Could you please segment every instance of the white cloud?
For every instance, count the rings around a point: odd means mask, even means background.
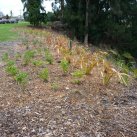
[[[23,14],[23,5],[21,1],[22,0],[0,0],[0,11],[2,11],[6,16],[6,14],[10,15],[10,11],[12,10],[14,16],[19,16],[17,15]],[[52,0],[50,1],[46,1],[44,2],[44,6],[47,12],[48,11],[52,11],[52,9],[51,4]]]

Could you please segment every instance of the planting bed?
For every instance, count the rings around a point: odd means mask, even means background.
[[[0,136],[3,137],[137,137],[137,81],[133,79],[127,87],[120,83],[119,79],[115,76],[107,83],[102,83],[103,79],[101,74],[102,68],[102,62],[92,69],[91,73],[87,75],[83,74],[83,71],[77,71],[84,67],[85,64],[80,62],[77,58],[82,52],[83,57],[88,51],[88,56],[89,58],[91,53],[88,49],[84,50],[79,43],[73,42],[72,49],[68,38],[49,30],[39,30],[29,28],[25,29],[18,29],[22,38],[22,43],[16,45],[11,47],[8,47],[10,52],[10,57],[1,63],[0,70]],[[7,63],[9,59],[14,61],[19,72],[24,72],[28,75],[23,84],[16,80],[17,75],[12,76],[6,71]],[[45,80],[40,74],[45,68],[49,71]],[[71,50],[76,49],[77,55],[76,54],[72,57],[75,51],[68,54],[68,46],[70,51]],[[97,51],[94,55],[99,53],[102,59],[105,53]],[[31,55],[25,52],[27,51],[35,51]],[[62,63],[64,60],[69,62]],[[81,58],[85,61],[86,59]],[[0,53],[2,58],[2,53]]]

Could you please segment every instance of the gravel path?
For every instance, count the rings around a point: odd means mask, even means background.
[[[21,43],[16,41],[12,41],[10,42],[0,42],[0,46],[2,47],[9,46],[13,46]]]

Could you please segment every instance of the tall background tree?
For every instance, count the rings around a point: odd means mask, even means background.
[[[133,56],[137,57],[137,4],[137,0],[54,0],[54,2],[52,3],[54,14],[55,15],[54,19],[60,20],[65,23],[68,27],[70,32],[71,32],[71,38],[76,38],[80,41],[85,43],[87,45],[89,41],[95,45],[100,45],[100,43],[106,44],[107,45],[111,45],[112,48],[116,48],[120,51],[126,51],[130,52]],[[44,11],[44,8],[42,6],[42,2],[45,0],[22,0],[22,1],[24,5],[25,12],[24,13],[30,22],[31,24],[35,25],[35,26],[40,24],[41,20],[41,16],[40,11]],[[52,21],[53,19],[53,13],[52,15]]]
[[[39,26],[43,21],[44,23],[46,13],[45,12],[43,5],[42,7],[43,0],[21,0],[24,6],[24,18],[28,20],[30,23],[31,24],[35,26]]]
[[[86,2],[86,11],[85,24],[85,35],[84,42],[87,46],[88,42],[88,38],[89,32],[88,34],[89,21],[89,6],[90,2],[89,4],[90,0],[85,0]]]
[[[90,42],[96,45],[98,45],[101,43],[109,45],[111,45],[112,48],[116,48],[120,51],[126,51],[130,52],[133,55],[137,57],[137,5],[137,1],[135,0],[91,0],[66,0],[66,2],[64,10],[64,22],[68,24],[71,31],[76,38],[86,43]]]

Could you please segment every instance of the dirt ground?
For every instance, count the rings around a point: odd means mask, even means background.
[[[125,87],[119,83],[114,82],[107,86],[103,86],[98,79],[98,75],[93,76],[97,70],[94,70],[93,74],[87,77],[82,84],[78,85],[71,83],[71,79],[70,75],[63,76],[58,63],[58,59],[55,52],[55,60],[53,65],[46,66],[50,71],[50,76],[49,80],[46,84],[41,80],[37,78],[37,68],[28,66],[21,68],[19,60],[17,65],[22,69],[30,74],[29,82],[24,92],[20,88],[13,79],[13,78],[6,74],[4,70],[4,63],[0,62],[0,137],[137,137],[137,81],[132,82],[129,87]],[[11,57],[17,52],[17,50],[21,52],[22,48],[22,43],[10,43],[0,44],[0,57],[4,51],[5,51],[10,53]],[[51,85],[51,83],[56,83],[60,86],[55,90]]]

